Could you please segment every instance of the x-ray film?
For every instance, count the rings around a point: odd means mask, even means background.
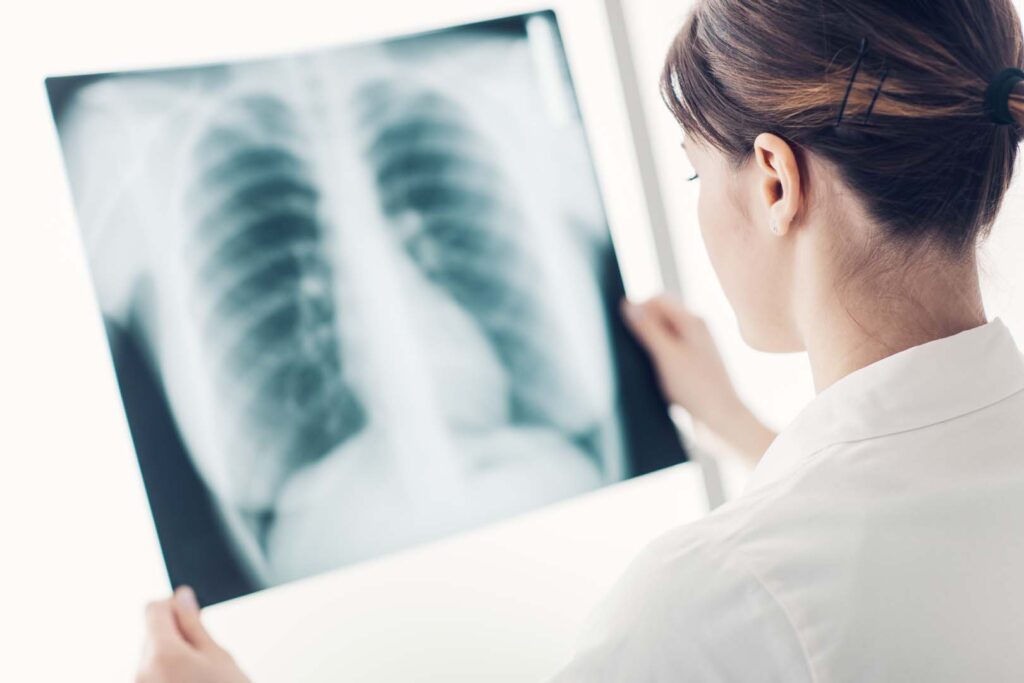
[[[47,83],[78,219],[125,409],[170,579],[193,586],[205,605],[445,537],[686,459],[645,357],[617,319],[623,285],[554,13],[541,12],[375,42],[233,63],[49,78]]]

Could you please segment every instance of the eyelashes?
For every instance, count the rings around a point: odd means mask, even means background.
[[[699,180],[699,174],[695,171],[693,175],[685,179],[689,181]],[[687,159],[689,159],[689,155],[686,151],[685,142],[680,144],[680,147],[687,156]],[[691,168],[692,170],[692,165]]]

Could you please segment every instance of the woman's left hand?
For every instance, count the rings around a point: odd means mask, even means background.
[[[191,589],[181,586],[170,599],[151,603],[146,610],[147,643],[136,678],[137,683],[249,683],[248,677],[238,668],[230,654],[214,641],[201,622],[199,606]]]
[[[657,372],[659,382],[666,399],[690,412],[694,419],[706,425],[734,449],[754,464],[758,461],[776,435],[758,419],[740,398],[732,383],[716,344],[706,323],[672,298],[663,295],[639,304],[624,302],[625,320],[637,339],[649,354]]]

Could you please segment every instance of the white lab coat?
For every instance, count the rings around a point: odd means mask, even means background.
[[[559,683],[721,681],[781,682],[896,681],[903,683],[954,681],[1024,681],[1024,361],[1004,323],[999,321],[904,351],[855,372],[823,391],[769,447],[744,494],[705,518],[661,537],[638,558],[599,610],[575,660],[555,680]]]

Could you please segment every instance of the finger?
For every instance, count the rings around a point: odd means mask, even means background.
[[[171,598],[159,601],[152,602],[147,605],[145,612],[147,635],[154,645],[171,644],[182,641],[182,636],[177,627]]]
[[[704,325],[703,319],[690,311],[676,299],[667,295],[660,295],[647,302],[648,308],[654,313],[662,317],[680,336],[684,336],[699,326]]]
[[[641,344],[649,351],[656,354],[669,348],[677,338],[675,331],[667,324],[663,315],[649,305],[650,302],[639,304],[623,302],[623,314],[628,326]]]
[[[172,600],[173,606],[173,613],[178,627],[187,642],[198,649],[208,649],[217,645],[202,623],[199,604],[193,590],[187,586],[181,586],[175,592]]]

